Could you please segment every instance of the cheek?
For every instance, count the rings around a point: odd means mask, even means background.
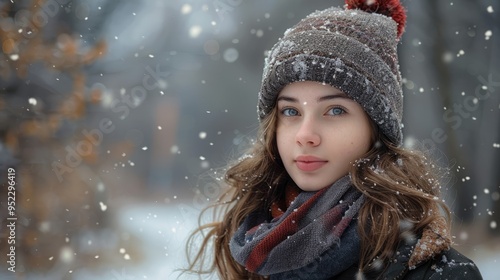
[[[276,141],[278,149],[278,151],[281,157],[283,157],[282,151],[286,151],[287,141],[287,139],[291,136],[287,135],[286,130],[281,127],[282,126],[277,126],[276,131]]]
[[[369,124],[365,124],[363,129],[357,132],[354,139],[351,144],[358,152],[358,156],[356,159],[360,157],[369,151],[371,147],[372,136],[371,131],[371,127]]]
[[[370,147],[370,142],[368,137],[368,141],[364,140],[367,138],[359,139],[361,140],[351,142],[350,148],[351,154],[351,158],[352,160],[356,160],[363,156],[363,155],[369,151]]]
[[[356,160],[358,159],[370,150],[371,146],[371,128],[368,123],[362,123],[352,127],[358,127],[359,129],[349,131],[349,136],[347,141],[346,141],[344,146],[350,160]]]

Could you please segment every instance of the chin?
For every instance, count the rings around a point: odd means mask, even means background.
[[[313,184],[309,179],[309,182],[302,182],[302,184],[298,183],[296,183],[299,188],[304,191],[318,191],[322,189],[331,185],[332,184],[327,184],[323,183]]]
[[[294,174],[299,176],[292,177],[292,179],[299,188],[304,191],[318,191],[325,188],[330,186],[344,176],[348,174],[347,172],[345,175],[337,174],[308,174],[308,176],[303,176],[303,174]],[[329,175],[331,176],[324,176]]]

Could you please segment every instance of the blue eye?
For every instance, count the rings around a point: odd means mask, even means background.
[[[329,115],[341,115],[345,113],[346,112],[343,108],[337,107],[333,107],[335,108],[331,108],[328,112]]]
[[[286,116],[295,116],[299,115],[298,111],[296,109],[290,108],[286,108],[282,110],[281,113]]]

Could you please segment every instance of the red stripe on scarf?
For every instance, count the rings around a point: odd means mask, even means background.
[[[256,245],[249,255],[246,261],[245,266],[249,271],[254,272],[263,264],[271,250],[278,244],[297,231],[299,222],[307,213],[317,200],[328,188],[324,188],[319,191],[298,208],[277,226],[273,232],[269,234],[261,241]]]
[[[351,219],[348,219],[347,224],[346,222],[342,220],[346,220],[343,215],[344,212],[349,208],[349,204],[340,204],[331,209],[326,213],[325,212],[323,223],[324,227],[332,232],[336,232],[335,236],[341,236],[337,234],[340,230],[340,233],[344,231],[347,226],[348,226]],[[341,229],[337,230],[336,230],[339,226],[340,228]]]
[[[271,214],[273,218],[277,218],[281,216],[301,192],[300,188],[294,185],[288,185],[285,189],[285,193],[284,197],[283,197],[277,201],[272,203],[271,208]]]

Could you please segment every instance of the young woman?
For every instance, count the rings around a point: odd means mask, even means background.
[[[449,210],[439,198],[440,187],[434,165],[422,153],[401,148],[402,91],[396,47],[405,25],[405,12],[399,1],[348,0],[345,9],[332,8],[311,14],[285,33],[266,58],[258,106],[261,127],[259,136],[249,154],[228,169],[225,176],[229,190],[216,207],[220,212],[220,221],[201,226],[197,233],[204,233],[201,247],[196,248],[189,270],[200,272],[206,260],[212,262],[207,272],[217,271],[221,279],[379,279],[482,279],[474,263],[452,248]]]

